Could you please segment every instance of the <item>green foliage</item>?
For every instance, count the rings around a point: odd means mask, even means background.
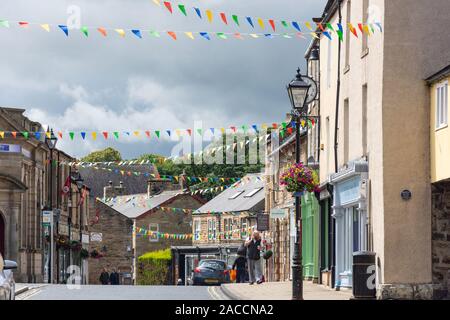
[[[169,284],[168,282],[171,260],[171,252],[170,248],[165,250],[162,250],[145,253],[138,258],[139,264],[137,279],[138,285],[165,285]]]
[[[90,162],[100,162],[117,161],[121,161],[122,159],[120,152],[110,147],[103,150],[93,152],[81,159],[81,161]]]

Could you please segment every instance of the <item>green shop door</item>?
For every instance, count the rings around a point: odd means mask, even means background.
[[[318,280],[319,274],[319,221],[320,206],[316,198],[313,193],[305,193],[302,197],[301,207],[302,209],[302,228],[303,232],[302,237],[302,248],[303,270],[303,275],[305,280]]]

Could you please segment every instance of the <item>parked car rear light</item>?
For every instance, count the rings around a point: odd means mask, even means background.
[[[224,270],[223,274],[224,272],[224,276],[225,275],[229,273],[229,270]]]
[[[194,269],[195,274],[196,273],[200,273],[200,267],[199,269],[198,267]]]

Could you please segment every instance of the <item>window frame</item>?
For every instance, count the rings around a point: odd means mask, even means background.
[[[436,115],[435,124],[435,130],[439,130],[448,126],[448,80],[437,83],[435,90],[435,117]],[[441,90],[444,90],[445,96],[445,102],[441,101],[441,97],[440,96]]]

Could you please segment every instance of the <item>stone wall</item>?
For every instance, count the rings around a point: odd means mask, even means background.
[[[105,257],[99,258],[89,258],[89,284],[100,284],[99,278],[103,268],[106,267],[109,273],[114,268],[120,268],[121,272],[131,272],[133,263],[132,240],[132,228],[133,224],[132,220],[126,217],[100,202],[96,202],[96,207],[99,212],[99,219],[98,223],[92,225],[90,230],[91,234],[91,240],[89,246],[89,252],[96,250]],[[92,234],[101,233],[102,237],[102,242],[93,241]]]
[[[137,219],[136,226],[150,230],[150,225],[152,224],[157,227],[159,232],[173,234],[192,234],[192,215],[181,212],[171,212],[163,211],[158,209]],[[179,239],[160,239],[138,236],[136,240],[137,252],[137,257],[147,252],[161,250],[169,248],[172,246],[188,246],[192,245],[192,239],[187,239],[183,240]],[[179,195],[175,200],[161,205],[164,207],[169,207],[189,209],[198,209],[202,204],[200,201],[190,195]]]
[[[450,203],[450,182],[442,182],[432,185],[432,261],[433,283],[439,285],[439,287],[436,291],[435,295],[443,296],[448,294],[450,287]]]

